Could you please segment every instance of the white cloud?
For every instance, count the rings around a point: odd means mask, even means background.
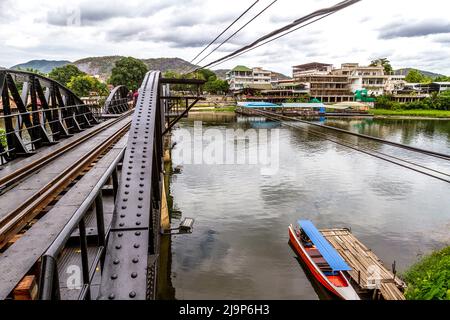
[[[111,55],[129,55],[141,58],[164,57],[179,57],[189,61],[211,40],[254,1],[202,0],[154,0],[100,1],[76,0],[71,1],[47,0],[36,2],[21,0],[0,0],[0,42],[2,46],[0,53],[0,66],[10,66],[32,59],[62,59],[75,60],[88,56]],[[364,65],[374,58],[387,56],[395,67],[414,67],[450,75],[450,20],[447,14],[450,8],[449,1],[429,0],[425,3],[418,0],[364,0],[356,4],[287,36],[221,65],[216,68],[230,68],[237,64],[262,67],[289,74],[293,65],[313,61],[321,61],[338,65],[343,62],[358,62]],[[280,0],[228,43],[204,61],[212,61],[268,32],[317,9],[334,4],[339,0],[302,1],[292,0]],[[271,1],[270,0],[262,0],[235,26],[234,31]],[[81,25],[67,25],[67,19],[79,10]]]

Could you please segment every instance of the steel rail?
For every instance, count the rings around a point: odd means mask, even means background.
[[[10,212],[0,220],[0,248],[44,209],[85,170],[102,154],[122,137],[129,129],[132,120],[130,120],[110,137],[101,143],[98,147],[91,151],[80,161],[76,161],[48,183],[37,191],[25,201],[17,208]]]
[[[7,189],[13,185],[19,182],[34,172],[77,146],[114,125],[128,116],[134,112],[132,110],[128,112],[115,119],[108,124],[102,127],[94,129],[94,130],[72,142],[69,143],[27,165],[24,166],[11,173],[0,178],[0,196]]]

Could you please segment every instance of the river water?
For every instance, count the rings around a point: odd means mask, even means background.
[[[173,236],[171,246],[171,270],[169,276],[172,288],[170,298],[183,299],[318,299],[322,297],[301,267],[288,243],[287,226],[300,218],[312,220],[319,228],[350,227],[353,233],[389,266],[395,261],[400,272],[416,261],[422,255],[450,243],[450,184],[342,146],[313,135],[309,132],[255,119],[249,119],[233,116],[205,114],[182,120],[174,132],[172,142],[177,143],[172,151],[173,166],[182,171],[172,176],[170,188],[173,199],[172,226],[176,227],[183,216],[195,218],[193,234]],[[194,131],[194,121],[202,120],[202,130],[216,129],[215,134],[223,133],[225,144],[237,144],[234,140],[226,139],[226,130],[233,129],[278,130],[278,169],[275,174],[262,174],[262,164],[187,164],[180,151],[190,142],[179,133]],[[448,154],[450,150],[450,121],[428,120],[339,119],[325,121],[326,124]],[[333,138],[348,141],[426,165],[450,173],[449,162],[358,138],[334,133]],[[192,144],[193,152],[200,153],[203,146]],[[262,146],[246,145],[247,149]],[[310,129],[308,125],[302,125],[303,129]]]

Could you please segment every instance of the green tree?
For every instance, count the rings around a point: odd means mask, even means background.
[[[73,77],[81,76],[86,74],[77,68],[75,65],[70,64],[61,67],[57,67],[53,69],[52,69],[48,76],[52,79],[58,82],[63,85],[67,86]]]
[[[434,81],[437,82],[450,82],[450,76],[439,76],[435,78]]]
[[[209,93],[217,94],[222,93],[226,93],[229,89],[229,85],[227,81],[219,79],[214,75],[214,76],[211,76],[205,84],[203,89]]]
[[[412,69],[411,69],[405,78],[406,81],[412,83],[429,83],[433,80],[431,78],[424,75],[420,72],[418,70]]]
[[[212,71],[208,69],[201,69],[197,71],[197,74],[201,76],[204,80],[213,81],[217,79],[217,78],[216,74]]]
[[[24,69],[19,67],[16,69],[19,71],[24,71],[40,75],[42,76],[46,76],[46,74],[37,69],[36,69],[29,67]]]
[[[376,66],[380,64],[380,65],[384,67],[384,70],[385,74],[389,75],[393,73],[393,69],[391,65],[389,60],[386,58],[377,58],[379,59],[372,60],[370,66]]]
[[[143,61],[136,59],[132,57],[127,57],[119,60],[115,63],[115,67],[112,69],[112,73],[110,78],[108,82],[114,86],[123,85],[127,86],[131,90],[137,90],[140,86],[145,76],[148,71],[148,67]]]
[[[98,95],[103,96],[108,94],[108,90],[106,85],[95,78],[91,76],[87,75],[80,75],[72,78],[67,85],[70,90],[71,89],[74,93],[80,97],[84,97],[89,96],[91,92],[96,92]]]

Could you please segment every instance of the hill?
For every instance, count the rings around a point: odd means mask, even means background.
[[[226,76],[226,73],[231,69],[216,69],[218,70],[213,70],[213,71],[216,75],[219,78],[223,80],[225,80]]]
[[[101,78],[105,80],[109,77],[114,66],[115,62],[122,58],[122,56],[105,56],[101,57],[93,57],[85,58],[72,63],[77,66],[82,71],[92,75],[97,75]],[[180,73],[185,72],[195,66],[182,59],[178,58],[151,58],[149,59],[140,59],[148,66],[149,70],[159,70],[163,72],[170,71],[174,71]]]
[[[19,64],[11,67],[11,69],[25,69],[29,68],[36,69],[44,73],[49,73],[53,68],[63,66],[71,63],[70,61],[64,60],[32,60],[25,63]]]
[[[418,70],[420,73],[427,77],[434,78],[439,77],[444,75],[440,74],[422,70]],[[413,69],[414,68],[400,68],[402,69],[394,70],[394,74],[397,75],[406,75],[410,72],[409,71]]]

